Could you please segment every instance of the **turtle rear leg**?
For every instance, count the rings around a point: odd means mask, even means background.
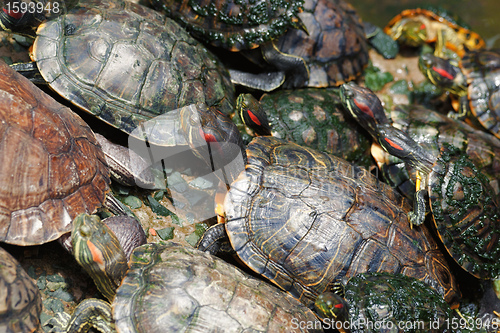
[[[207,229],[203,235],[199,240],[195,247],[199,250],[215,255],[223,253],[229,253],[233,254],[234,250],[231,245],[225,228],[224,224],[219,223]]]

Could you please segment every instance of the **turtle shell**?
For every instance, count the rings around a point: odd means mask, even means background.
[[[426,37],[421,43],[433,43],[437,41],[440,34],[444,34],[444,46],[457,53],[461,58],[467,50],[476,50],[484,48],[486,44],[479,34],[471,30],[469,26],[459,18],[444,10],[444,9],[428,6],[425,8],[417,8],[404,10],[390,21],[384,29],[384,32],[403,43],[413,46],[418,46],[412,38],[407,38],[405,33],[401,34],[401,29],[410,22],[418,24],[418,29],[425,31],[425,34],[419,33],[418,38]],[[412,33],[417,34],[417,31],[409,31],[408,34]]]
[[[119,129],[140,139],[144,139],[135,129],[141,124],[153,118],[183,106],[200,102],[217,107],[222,113],[229,114],[234,108],[234,90],[226,70],[215,56],[186,32],[174,21],[155,11],[133,3],[121,1],[95,1],[82,2],[66,14],[40,25],[33,48],[33,55],[42,76],[55,91],[73,103]],[[162,136],[169,137],[170,128],[164,126],[163,135],[159,129],[156,137],[148,138],[152,143],[163,145]]]
[[[186,0],[182,1],[166,0],[151,0],[153,6],[162,11],[168,16],[173,18],[194,35],[208,43],[234,51],[254,48],[283,34],[287,29],[296,25],[298,20],[297,15],[300,11],[304,0],[267,0],[253,1],[245,0],[241,1],[223,0],[209,2],[198,0]]]
[[[42,310],[42,302],[41,295],[38,288],[34,282],[15,259],[6,251],[0,247],[0,288],[1,292],[0,311],[0,331],[5,333],[32,332],[38,331],[40,323],[39,316]]]
[[[446,326],[452,317],[452,312],[448,304],[432,289],[417,279],[398,274],[376,273],[364,273],[351,278],[345,287],[345,298],[349,306],[350,323],[355,323],[351,328],[351,333],[386,332],[396,332],[398,328],[406,328],[405,332],[423,333],[428,332],[448,332]],[[377,322],[381,327],[376,327]]]
[[[428,151],[437,157],[440,153],[441,148],[446,143],[452,144],[465,152],[473,162],[477,169],[488,177],[490,183],[496,195],[500,195],[500,184],[498,180],[498,174],[500,174],[500,141],[493,136],[482,131],[475,129],[464,122],[456,120],[434,111],[421,106],[410,105],[412,106],[398,105],[387,115],[392,121],[393,126],[406,133]],[[391,185],[396,186],[409,198],[413,198],[415,190],[415,170],[407,168],[404,163],[396,157],[392,158],[388,153],[377,148],[372,148],[373,155],[384,175]]]
[[[468,83],[466,101],[463,105],[467,105],[472,113],[482,126],[500,139],[500,52],[492,50],[490,51],[483,51],[469,52],[465,54],[460,64],[463,73],[466,75]]]
[[[433,167],[429,177],[428,184],[431,209],[438,233],[443,243],[450,254],[465,270],[479,278],[495,279],[500,276],[500,227],[498,223],[500,219],[500,211],[498,199],[490,185],[486,176],[479,172],[469,157],[454,146],[444,145],[441,153]]]
[[[171,242],[145,244],[135,249],[132,255],[129,270],[117,292],[113,307],[113,314],[117,329],[120,333],[139,332],[221,331],[240,332],[303,332],[307,330],[294,326],[293,322],[315,322],[316,318],[312,311],[305,307],[292,297],[263,281],[253,278],[234,266],[206,253]]]
[[[327,89],[307,88],[294,90],[282,90],[262,95],[260,102],[261,107],[265,110],[272,131],[272,135],[340,157],[360,165],[368,166],[372,161],[368,156],[369,141],[360,126],[350,118],[346,117],[344,109],[338,96],[333,90]]]
[[[30,245],[39,244],[54,240],[71,230],[71,221],[80,213],[92,213],[101,206],[109,189],[109,173],[103,153],[92,131],[82,119],[68,108],[61,105],[3,62],[0,62],[0,93],[1,97],[0,112],[0,241],[20,245]]]
[[[247,149],[248,160],[245,172],[233,183],[225,199],[226,228],[231,244],[241,260],[252,269],[270,280],[311,307],[317,295],[329,289],[334,281],[350,278],[360,273],[377,271],[403,274],[427,282],[452,304],[460,294],[446,261],[427,229],[423,226],[411,229],[406,216],[411,208],[408,202],[387,185],[379,182],[370,173],[339,158],[272,137],[258,137],[251,142]]]
[[[303,12],[298,14],[309,33],[296,29],[291,29],[274,41],[276,48],[282,53],[302,58],[308,66],[309,74],[309,79],[305,86],[312,87],[338,86],[343,83],[357,78],[362,72],[368,63],[368,45],[365,37],[364,30],[361,20],[352,6],[343,0],[305,0]]]

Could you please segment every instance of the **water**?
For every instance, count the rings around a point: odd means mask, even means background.
[[[425,2],[418,0],[348,0],[357,10],[363,20],[369,21],[379,26],[383,27],[395,16],[405,9],[416,8],[423,5],[439,6],[457,15],[469,25],[472,29],[483,37],[490,48],[493,47],[500,48],[500,0],[429,0]]]

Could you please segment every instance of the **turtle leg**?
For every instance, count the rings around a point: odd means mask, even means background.
[[[229,73],[231,78],[231,82],[236,85],[240,85],[249,88],[267,92],[273,91],[281,86],[285,80],[285,74],[282,72],[270,72],[255,74],[233,69],[229,69]]]
[[[426,196],[427,192],[424,188],[415,192],[414,199],[413,203],[414,209],[408,213],[408,217],[411,226],[415,225],[416,226],[422,225],[425,219],[426,211]]]
[[[282,87],[286,89],[304,87],[309,79],[310,73],[309,68],[305,60],[301,57],[281,52],[273,41],[270,41],[260,46],[264,59],[270,64],[274,66],[279,70],[285,73],[285,81]]]
[[[99,299],[90,298],[84,300],[76,307],[72,316],[65,313],[59,313],[57,316],[50,319],[43,325],[49,328],[49,332],[56,332],[60,333],[73,332],[79,332],[84,333],[93,328],[103,333],[116,333],[111,306],[109,303]]]
[[[10,67],[28,79],[33,83],[39,85],[46,85],[47,83],[43,77],[41,75],[35,62],[28,62],[24,63],[17,63],[10,65]]]
[[[426,198],[427,190],[422,180],[421,172],[418,169],[416,172],[416,191],[414,196],[413,205],[413,211],[408,212],[408,217],[411,228],[414,225],[418,226],[424,223],[426,212]]]
[[[208,228],[203,235],[199,240],[195,247],[200,250],[215,255],[221,253],[234,253],[234,250],[230,244],[228,236],[226,232],[225,225],[220,223]]]
[[[463,121],[467,118],[466,117],[470,115],[469,101],[466,95],[464,95],[459,98],[459,100],[455,102],[457,104],[456,108],[457,112],[453,112],[451,111],[446,115],[449,117],[458,120]]]
[[[438,29],[437,33],[435,34],[437,35],[436,40],[435,46],[434,55],[441,58],[445,57],[445,50],[446,44],[445,46],[446,40],[446,31],[443,29]]]

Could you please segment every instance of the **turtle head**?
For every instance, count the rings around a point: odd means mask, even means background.
[[[417,19],[410,19],[401,24],[398,30],[399,38],[397,39],[404,44],[410,46],[416,47],[421,45],[425,43],[428,38],[427,28],[426,24],[422,21]]]
[[[266,113],[260,104],[260,102],[252,95],[247,93],[245,94],[240,94],[236,101],[236,111],[239,116],[244,124],[258,135],[271,135],[271,128]]]
[[[73,254],[76,260],[92,278],[100,292],[109,300],[112,301],[118,287],[128,268],[127,260],[125,255],[117,238],[111,230],[96,215],[81,214],[73,220],[72,238]]]
[[[229,117],[219,111],[217,107],[213,106],[208,106],[202,102],[198,104],[182,108],[182,112],[187,114],[180,117],[186,120],[182,122],[183,129],[184,133],[188,136],[187,140],[194,154],[206,162],[213,170],[221,170],[224,176],[222,180],[228,187],[243,169],[246,159],[246,153],[242,138],[235,124],[231,121]]]
[[[460,69],[449,61],[429,53],[420,56],[419,61],[419,69],[430,82],[436,86],[440,87],[455,94],[460,95],[464,94],[466,92],[467,82],[465,77]]]
[[[341,101],[344,106],[350,113],[360,124],[364,128],[373,136],[377,137],[377,127],[382,124],[388,124],[389,122],[386,116],[382,105],[378,97],[369,89],[361,87],[353,82],[348,82],[350,83],[343,84],[340,88]]]
[[[348,305],[345,299],[335,293],[330,291],[326,291],[317,296],[314,305],[315,310],[319,317],[324,318],[328,318],[332,319],[336,322],[348,322],[349,315],[348,314]]]

